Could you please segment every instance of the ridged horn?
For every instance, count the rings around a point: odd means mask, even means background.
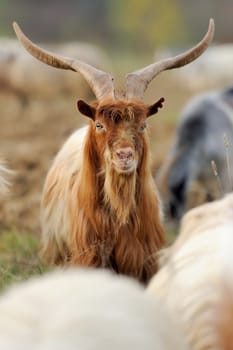
[[[129,99],[133,98],[142,99],[145,91],[151,81],[161,72],[165,70],[181,67],[193,61],[199,57],[207,48],[210,44],[213,38],[214,34],[214,20],[210,19],[209,23],[209,27],[207,32],[201,41],[195,46],[191,49],[181,54],[171,58],[164,59],[160,61],[154,63],[134,72],[127,74],[126,79],[126,97]]]
[[[46,64],[57,68],[70,70],[78,72],[84,77],[93,91],[97,99],[100,100],[107,98],[115,99],[113,80],[113,78],[110,74],[97,69],[88,64],[78,60],[52,53],[46,50],[41,48],[32,42],[22,31],[17,23],[13,21],[13,27],[15,32],[18,39],[29,53],[36,58]]]

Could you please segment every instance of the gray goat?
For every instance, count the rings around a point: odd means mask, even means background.
[[[175,137],[170,151],[158,174],[157,180],[165,206],[170,216],[174,219],[180,219],[187,210],[204,202],[213,200],[232,190],[233,160],[233,87],[224,90],[213,92],[203,93],[195,97],[187,104],[183,110],[175,133]]]

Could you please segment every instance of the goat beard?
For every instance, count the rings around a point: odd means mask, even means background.
[[[104,199],[105,205],[109,207],[113,215],[115,215],[119,223],[123,225],[127,223],[129,219],[130,213],[135,210],[136,206],[136,201],[135,197],[136,193],[136,179],[137,175],[136,171],[128,174],[121,173],[123,174],[118,173],[115,169],[108,165],[105,172],[104,193]]]

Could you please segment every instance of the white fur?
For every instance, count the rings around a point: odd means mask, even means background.
[[[35,278],[12,288],[0,298],[0,349],[9,350],[84,350],[130,350],[153,350],[157,349],[170,350],[182,350],[187,349],[177,327],[168,316],[160,305],[155,300],[145,293],[141,286],[129,278],[113,275],[104,270],[78,269],[50,273],[43,277]]]
[[[160,299],[180,324],[184,332],[186,339],[194,350],[215,349],[219,349],[219,343],[218,334],[216,326],[216,319],[221,318],[221,314],[216,313],[223,297],[223,283],[230,280],[233,286],[233,239],[233,193],[221,200],[195,208],[185,215],[182,223],[181,232],[173,246],[167,250],[166,254],[165,264],[149,284],[148,293]]]
[[[66,242],[70,230],[69,223],[69,198],[66,197],[69,192],[69,188],[71,180],[73,174],[78,174],[82,164],[84,141],[89,127],[85,126],[74,132],[65,143],[57,155],[52,166],[51,172],[55,169],[59,169],[61,175],[57,181],[60,184],[59,189],[59,198],[53,196],[53,200],[50,201],[47,206],[41,205],[41,210],[42,241],[47,246],[46,242],[55,237],[57,244],[62,241]],[[45,184],[45,188],[47,189]]]

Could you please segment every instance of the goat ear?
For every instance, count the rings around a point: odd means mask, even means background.
[[[88,104],[84,101],[83,100],[80,100],[77,102],[77,106],[80,113],[92,119],[94,119],[96,111],[96,109]]]
[[[156,102],[152,105],[148,107],[147,116],[148,117],[149,117],[157,113],[159,108],[162,108],[163,106],[164,99],[163,97],[161,98]]]

